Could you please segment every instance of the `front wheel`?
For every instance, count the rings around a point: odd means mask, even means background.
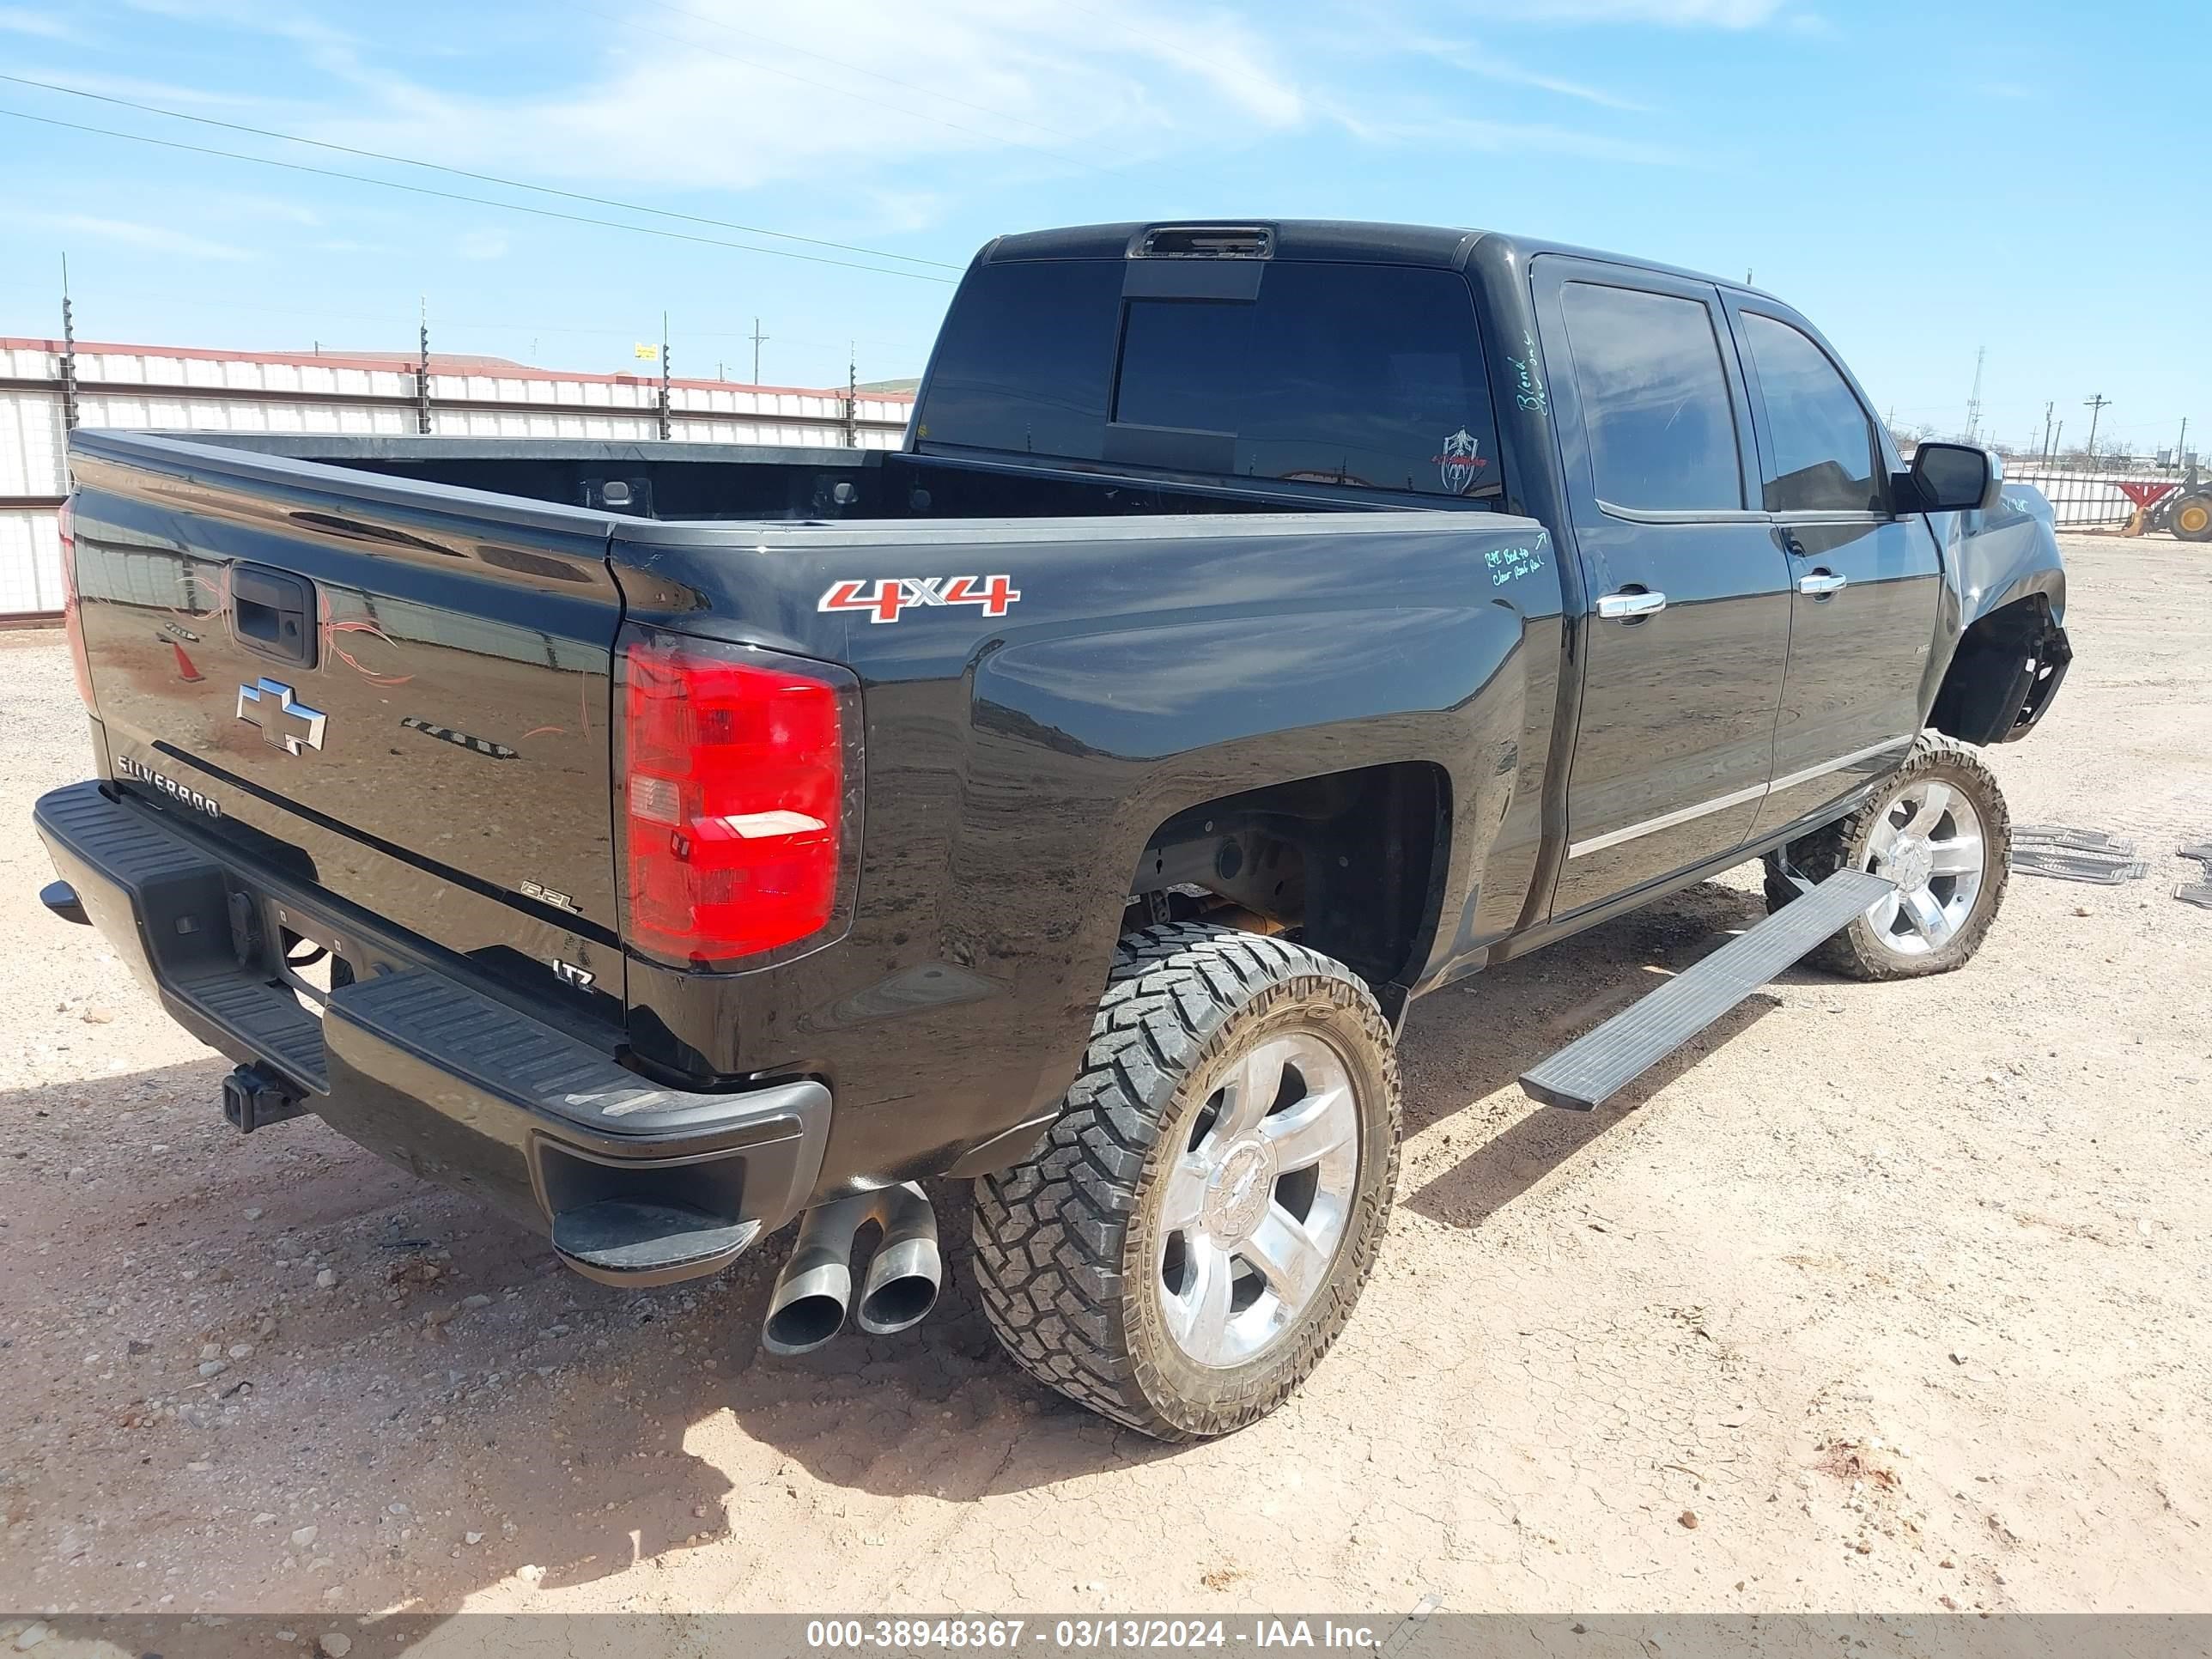
[[[1942,973],[1961,967],[1977,952],[1997,913],[2009,874],[2009,811],[1993,773],[1975,750],[1949,738],[1928,732],[1917,738],[1905,763],[1850,817],[1765,856],[1765,894],[1770,912],[1784,907],[1802,891],[1792,874],[1815,884],[1842,868],[1868,871],[1891,879],[1896,888],[1811,952],[1805,961],[1856,980],[1884,981]]]
[[[2168,522],[2175,536],[2180,539],[2195,542],[2212,541],[2212,493],[2191,493],[2174,504],[2168,516]]]
[[[1370,1270],[1389,1210],[1398,1162],[1401,1087],[1391,1033],[1368,988],[1340,963],[1281,940],[1197,923],[1152,926],[1121,939],[1079,1073],[1043,1144],[1028,1161],[976,1182],[975,1269],[987,1314],[1001,1345],[1031,1375],[1090,1408],[1164,1440],[1188,1440],[1229,1433],[1273,1411],[1311,1372],[1343,1328]]]

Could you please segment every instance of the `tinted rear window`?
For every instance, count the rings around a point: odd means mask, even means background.
[[[947,323],[918,432],[924,441],[1269,478],[1345,483],[1429,494],[1494,495],[1501,489],[1490,402],[1469,291],[1458,273],[1423,268],[1270,262],[1252,301],[1121,297],[1124,261],[1070,261],[987,266],[969,281]]]
[[[917,435],[925,441],[1069,458],[1097,458],[1114,366],[1122,268],[1114,261],[1053,261],[985,265],[972,270],[962,286],[937,341],[926,403],[918,413]]]

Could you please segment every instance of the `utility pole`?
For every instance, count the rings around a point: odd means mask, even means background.
[[[2045,422],[2044,440],[2040,453],[2046,464],[2050,459],[2051,450],[2052,416],[2055,400],[2047,400],[2045,409]]]
[[[2188,419],[2185,416],[2181,419],[2179,434],[2175,449],[2174,462],[2176,471],[2181,471],[2185,465],[2184,459]]]
[[[62,296],[63,348],[60,362],[64,431],[74,430],[78,423],[78,402],[72,304],[70,290],[66,254],[62,258],[63,292]]]
[[[2057,423],[2053,434],[2051,454],[2055,465],[2063,452],[2063,422],[2062,418]]]
[[[417,400],[417,419],[418,433],[428,435],[432,430],[430,404],[429,338],[427,319],[427,295],[419,297],[420,315]]]
[[[859,447],[857,421],[857,365],[856,342],[848,343],[848,382],[845,413],[845,428],[846,447],[855,449]]]
[[[669,356],[667,313],[664,311],[660,362],[661,374],[659,402],[659,437],[665,441],[672,436],[671,374]]]
[[[1978,348],[1974,377],[1967,408],[1966,441],[1972,442],[1977,439],[1981,410],[1981,391],[1986,349],[1985,345]]]
[[[750,337],[753,348],[752,382],[757,387],[760,382],[760,349],[763,343],[769,337],[762,333],[760,319],[757,316],[754,320],[755,326]]]
[[[2085,405],[2092,409],[2092,423],[2085,451],[2093,467],[2095,460],[2095,438],[2097,423],[2103,407],[2108,406],[2111,401],[2100,393],[2084,400]]]

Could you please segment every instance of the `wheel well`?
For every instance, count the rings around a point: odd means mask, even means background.
[[[1431,943],[1447,839],[1448,779],[1434,764],[1405,763],[1308,777],[1209,800],[1180,811],[1154,831],[1144,851],[1130,889],[1133,923],[1203,915],[1258,931],[1296,933],[1299,941],[1345,963],[1370,983],[1390,1014]]]
[[[2046,597],[2037,593],[2002,607],[1977,620],[1963,633],[1929,712],[1929,724],[1946,734],[1972,744],[1988,744],[2024,737],[2045,709],[2070,657]]]

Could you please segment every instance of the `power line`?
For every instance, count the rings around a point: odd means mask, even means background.
[[[57,83],[0,72],[0,80],[171,118],[545,195],[753,234],[949,270],[963,270],[961,264],[779,231],[623,200],[564,190],[412,158],[182,112]]]
[[[258,316],[284,316],[312,319],[319,324],[349,323],[376,327],[392,325],[401,313],[380,313],[270,305],[260,302],[188,297],[168,292],[100,284],[94,298],[110,301],[156,301],[170,307],[249,312]],[[635,341],[635,328],[586,325],[507,318],[496,320],[446,317],[441,325],[446,329],[562,336],[584,336]],[[751,331],[685,329],[679,337],[687,340],[750,340]],[[895,352],[926,353],[927,343],[859,337],[858,342]],[[834,342],[800,337],[775,337],[786,343],[846,355]]]
[[[742,36],[875,80],[1005,120],[1012,121],[1076,143],[1091,143],[1085,137],[887,75],[749,29],[744,29],[664,0],[646,0],[659,9],[682,15],[726,33]]]
[[[753,245],[570,213],[355,173],[112,130],[0,107],[0,116],[191,153],[217,157],[523,214],[562,222],[627,231],[635,234],[951,286],[951,278]]]

